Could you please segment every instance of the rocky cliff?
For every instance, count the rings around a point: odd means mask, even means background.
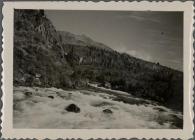
[[[69,65],[65,57],[65,55],[59,36],[51,22],[46,18],[43,10],[15,10],[14,15],[14,85],[25,85],[30,86],[34,85],[41,86],[62,86],[60,85],[69,86],[71,81],[72,80],[68,80],[70,75],[73,73],[72,69]]]

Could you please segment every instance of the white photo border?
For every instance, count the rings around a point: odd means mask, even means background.
[[[2,75],[2,86],[1,86],[3,94],[2,99],[3,104],[2,111],[2,138],[18,138],[16,139],[25,138],[30,138],[43,139],[48,138],[52,139],[63,138],[79,138],[83,139],[96,138],[108,139],[115,138],[117,139],[122,138],[136,138],[140,139],[144,138],[149,139],[149,138],[160,139],[165,138],[169,139],[174,138],[188,139],[193,137],[194,126],[193,123],[194,114],[193,109],[193,89],[194,85],[193,74],[193,62],[194,58],[193,56],[194,52],[193,45],[193,1],[179,2],[180,1],[164,2],[152,2],[146,1],[136,2],[138,1],[130,2],[82,2],[76,2],[78,1],[70,2],[58,2],[46,1],[38,2],[34,1],[22,2],[15,2],[4,2],[3,11],[3,20],[2,24],[3,28],[3,48],[2,57],[3,61],[2,66],[3,70]],[[184,72],[184,122],[183,129],[14,129],[13,126],[13,58],[13,28],[14,24],[13,19],[14,9],[37,9],[60,10],[95,10],[138,11],[179,11],[183,12],[184,16],[183,48],[184,66],[183,64]]]

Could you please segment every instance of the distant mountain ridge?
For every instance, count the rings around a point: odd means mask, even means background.
[[[14,85],[50,87],[69,88],[74,88],[87,87],[88,82],[98,82],[101,86],[105,86],[130,93],[135,96],[157,101],[170,107],[182,111],[183,109],[183,73],[157,64],[138,59],[127,54],[118,52],[101,43],[96,42],[84,35],[75,35],[71,33],[63,31],[64,32],[58,32],[52,24],[50,20],[46,17],[43,10],[15,10],[14,15]]]
[[[65,31],[58,31],[59,35],[60,33],[62,43],[64,44],[73,45],[77,45],[90,47],[91,46],[107,50],[113,51],[113,49],[112,49],[106,45],[102,43],[98,42],[95,41],[88,37],[89,36],[83,35],[78,35]]]

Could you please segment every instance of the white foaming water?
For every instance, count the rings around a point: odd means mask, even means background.
[[[113,129],[122,128],[120,129],[135,128],[176,128],[172,124],[172,119],[171,115],[173,114],[178,117],[182,118],[181,113],[174,112],[167,108],[161,106],[147,105],[140,105],[126,104],[122,102],[116,101],[113,100],[114,96],[103,92],[94,92],[86,90],[76,90],[66,91],[61,89],[51,88],[40,88],[36,87],[32,88],[28,87],[14,87],[14,120],[13,122],[14,128],[48,128],[77,129],[81,128],[98,129],[104,128]],[[78,106],[82,112],[79,113],[69,112],[65,109],[69,104],[74,104]],[[111,114],[102,112],[105,109],[109,109],[113,112]],[[32,92],[32,95],[27,96],[24,92]],[[164,109],[165,111],[160,111],[155,109],[156,107]],[[49,96],[53,96],[53,99],[48,97]],[[160,119],[163,123],[159,123]]]

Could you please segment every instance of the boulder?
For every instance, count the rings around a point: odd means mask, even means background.
[[[50,95],[50,96],[47,97],[49,98],[54,99],[54,96]]]
[[[69,113],[70,112],[79,113],[80,112],[80,108],[76,105],[75,104],[71,104],[67,106],[66,109]]]
[[[23,93],[28,97],[32,96],[32,92],[26,91],[28,92]]]
[[[41,84],[41,83],[40,79],[36,77],[36,78],[33,79],[33,84],[36,86],[40,86]]]
[[[103,113],[108,114],[112,114],[113,112],[109,109],[105,109],[104,108]]]

